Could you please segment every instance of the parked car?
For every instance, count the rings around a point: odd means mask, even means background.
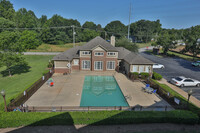
[[[185,76],[181,76],[173,78],[172,77],[171,83],[177,86],[183,87],[186,86],[195,86],[200,87],[200,81],[194,79],[183,77]]]
[[[161,69],[165,68],[164,65],[160,64],[153,64],[153,69],[161,68]]]
[[[200,61],[198,61],[190,63],[193,65],[191,66],[196,66],[194,67],[200,66]]]

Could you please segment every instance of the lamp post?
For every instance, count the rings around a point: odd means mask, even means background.
[[[5,90],[2,90],[1,93],[2,97],[3,96],[5,107],[5,112],[7,112],[7,108],[5,96],[6,95]]]
[[[189,101],[190,97],[193,93],[192,89],[191,89],[186,93],[188,93],[188,97],[187,106],[189,110]]]

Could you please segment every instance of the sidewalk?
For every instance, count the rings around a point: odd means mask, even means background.
[[[166,79],[162,79],[162,80],[157,82],[165,84],[167,85],[175,91],[187,99],[188,99],[188,93],[184,91],[176,86],[169,83],[168,83]],[[193,96],[190,97],[190,102],[194,104],[198,107],[200,108],[200,101]]]

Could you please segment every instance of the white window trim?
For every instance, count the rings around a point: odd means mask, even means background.
[[[82,70],[91,70],[91,61],[89,60],[82,60],[82,65],[81,66]],[[83,62],[85,61],[89,61],[90,63],[90,68],[83,68],[83,64],[85,64]]]
[[[103,61],[94,61],[94,70],[99,71],[103,71]],[[102,69],[96,69],[95,66],[95,62],[102,62]]]
[[[113,61],[107,61],[106,66],[106,70],[115,70],[115,63],[117,62]],[[107,67],[108,63],[109,62],[114,62],[114,69],[108,69],[108,65]]]
[[[104,52],[95,52],[94,55],[97,56],[104,56]],[[103,53],[103,55],[96,55],[96,53]]]
[[[79,64],[79,60],[78,59],[74,59],[73,61],[73,65],[76,66],[80,65]],[[77,64],[75,64],[75,61],[77,61]]]
[[[116,56],[116,52],[107,52],[107,56]],[[108,55],[111,53],[115,53],[112,55]]]
[[[91,55],[91,52],[89,51],[82,51],[82,55]],[[88,54],[85,54],[85,52],[88,52]]]

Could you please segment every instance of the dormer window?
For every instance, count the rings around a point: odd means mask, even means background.
[[[103,56],[105,54],[102,52],[95,52],[95,56]]]
[[[82,55],[90,55],[92,53],[89,51],[84,51],[83,50]]]
[[[116,53],[114,52],[107,52],[107,55],[110,56],[115,56]]]

